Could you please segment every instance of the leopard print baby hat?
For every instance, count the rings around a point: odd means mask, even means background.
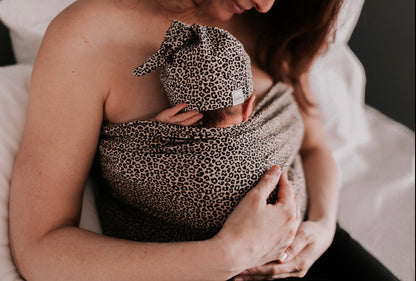
[[[242,103],[252,95],[253,87],[250,59],[240,42],[228,32],[220,28],[204,26],[196,24],[188,25],[175,20],[169,28],[159,50],[143,64],[133,70],[134,75],[141,76],[148,74],[161,67],[161,81],[171,106],[186,102],[188,107],[183,111],[190,111],[194,110],[203,111],[214,110],[235,105]]]
[[[254,187],[262,175],[274,164],[278,164],[283,168],[288,168],[289,179],[293,181],[293,187],[300,200],[303,214],[306,210],[306,192],[302,164],[298,153],[300,148],[303,136],[303,123],[290,88],[283,84],[276,84],[261,101],[248,121],[232,127],[222,128],[188,127],[152,121],[135,121],[118,124],[104,122],[101,134],[95,167],[100,180],[96,199],[103,232],[107,235],[130,240],[159,242],[203,240],[214,236],[222,227],[227,217],[247,192]]]

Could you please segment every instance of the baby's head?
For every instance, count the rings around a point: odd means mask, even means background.
[[[255,96],[251,95],[250,97],[241,104],[236,105],[215,110],[202,111],[203,117],[201,121],[203,126],[208,127],[228,127],[232,126],[237,125],[248,120],[248,118],[252,115],[254,107],[254,102]]]
[[[161,71],[160,77],[171,106],[183,103],[188,104],[184,111],[199,111],[204,114],[203,122],[206,127],[226,127],[238,124],[248,119],[252,113],[254,97],[252,94],[253,88],[250,60],[241,43],[228,32],[219,28],[203,26],[195,24],[191,26],[174,20],[169,28],[159,51],[132,72],[139,77],[147,74],[160,67]]]

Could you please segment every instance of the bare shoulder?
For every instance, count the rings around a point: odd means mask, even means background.
[[[55,73],[54,79],[63,86],[67,83],[88,81],[90,88],[100,85],[99,88],[90,89],[90,93],[94,93],[98,92],[103,96],[108,90],[109,86],[106,73],[107,66],[105,57],[108,55],[108,47],[109,37],[105,33],[105,22],[100,19],[103,17],[94,15],[103,12],[103,5],[93,4],[94,1],[76,1],[53,19],[46,32],[37,57],[35,62],[32,83],[35,87],[38,80],[42,82],[43,79],[38,79],[37,72],[48,73]],[[94,5],[97,9],[93,11]]]
[[[61,75],[75,77],[74,83],[85,82],[90,88],[83,92],[94,93],[99,93],[104,103],[104,118],[117,122],[142,118],[140,114],[149,115],[159,111],[161,102],[151,100],[160,95],[160,84],[155,74],[141,79],[134,77],[132,70],[149,57],[157,50],[163,38],[166,27],[159,23],[164,20],[152,11],[151,1],[143,0],[80,0],[75,2],[59,14],[52,22],[47,31],[38,56],[38,64],[59,65],[60,69],[56,69]],[[143,107],[143,98],[149,100],[148,104],[156,104],[152,107]],[[65,83],[72,83],[67,77]]]

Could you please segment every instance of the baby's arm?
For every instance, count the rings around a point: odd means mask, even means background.
[[[155,116],[152,120],[155,121],[173,124],[185,126],[197,125],[197,122],[201,120],[203,116],[202,114],[197,111],[193,111],[182,113],[178,113],[186,107],[186,103],[182,103],[170,108],[169,108],[161,112]]]

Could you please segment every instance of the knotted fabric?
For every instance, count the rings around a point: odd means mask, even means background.
[[[161,81],[171,106],[186,102],[188,106],[183,111],[190,111],[194,110],[203,111],[214,110],[239,104],[243,102],[250,97],[253,91],[253,86],[250,59],[240,42],[228,32],[220,28],[204,26],[196,24],[188,25],[175,20],[169,28],[159,50],[141,65],[133,70],[134,74],[139,77],[150,73],[160,67]]]

